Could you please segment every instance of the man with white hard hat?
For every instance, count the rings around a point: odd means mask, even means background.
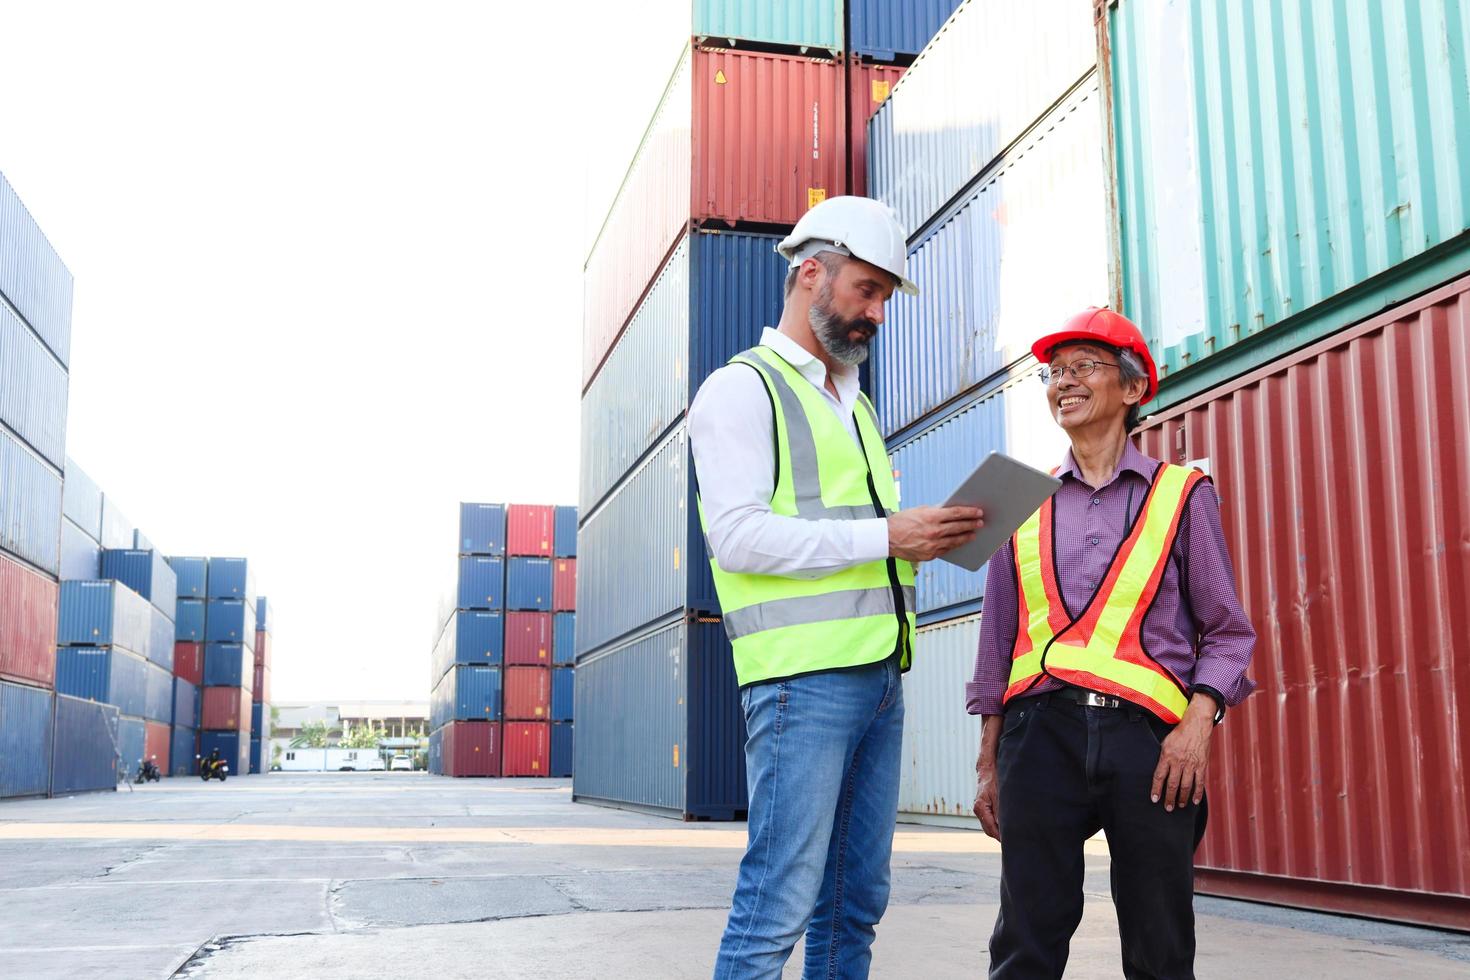
[[[978,508],[898,508],[896,485],[872,405],[860,391],[858,372],[894,291],[919,292],[905,276],[906,238],[890,208],[869,198],[837,197],[812,208],[777,249],[790,263],[781,323],[703,383],[689,412],[689,428],[712,567],[734,660],[748,733],[749,839],[715,969],[716,978],[775,978],[805,931],[807,977],[865,977],[876,927],[888,902],[890,854],[897,807],[903,715],[901,674],[910,667],[915,626],[914,563],[932,559],[972,539],[982,523]]]

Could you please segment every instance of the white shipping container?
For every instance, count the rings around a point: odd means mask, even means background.
[[[979,745],[982,718],[965,713],[965,684],[972,677],[981,621],[976,615],[919,629],[912,669],[904,678],[905,724],[898,815],[900,822],[937,824],[979,830],[980,826],[972,811],[976,783],[974,767]]]

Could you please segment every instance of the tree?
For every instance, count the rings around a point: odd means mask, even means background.
[[[329,739],[330,731],[328,725],[325,721],[313,721],[304,725],[297,736],[290,743],[292,748],[322,748],[326,747]]]
[[[384,731],[373,728],[369,723],[354,727],[345,734],[340,743],[341,747],[359,749],[377,749],[381,739],[385,737]]]

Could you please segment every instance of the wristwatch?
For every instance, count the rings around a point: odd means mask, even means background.
[[[1221,693],[1207,685],[1199,684],[1191,686],[1189,693],[1191,697],[1196,693],[1202,693],[1213,699],[1216,705],[1216,709],[1213,719],[1213,724],[1217,726],[1222,722],[1225,715],[1226,707],[1225,699]]]

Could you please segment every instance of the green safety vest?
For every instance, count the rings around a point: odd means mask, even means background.
[[[711,566],[740,685],[877,663],[897,653],[903,670],[910,669],[915,622],[914,567],[909,561],[891,558],[863,563],[818,579],[727,572],[720,567],[710,547]],[[773,409],[776,450],[776,478],[770,505],[773,514],[804,519],[858,520],[885,517],[898,509],[898,493],[873,407],[862,394],[853,413],[863,445],[861,450],[824,397],[794,368],[769,347],[755,347],[730,359],[755,369],[767,387]]]

